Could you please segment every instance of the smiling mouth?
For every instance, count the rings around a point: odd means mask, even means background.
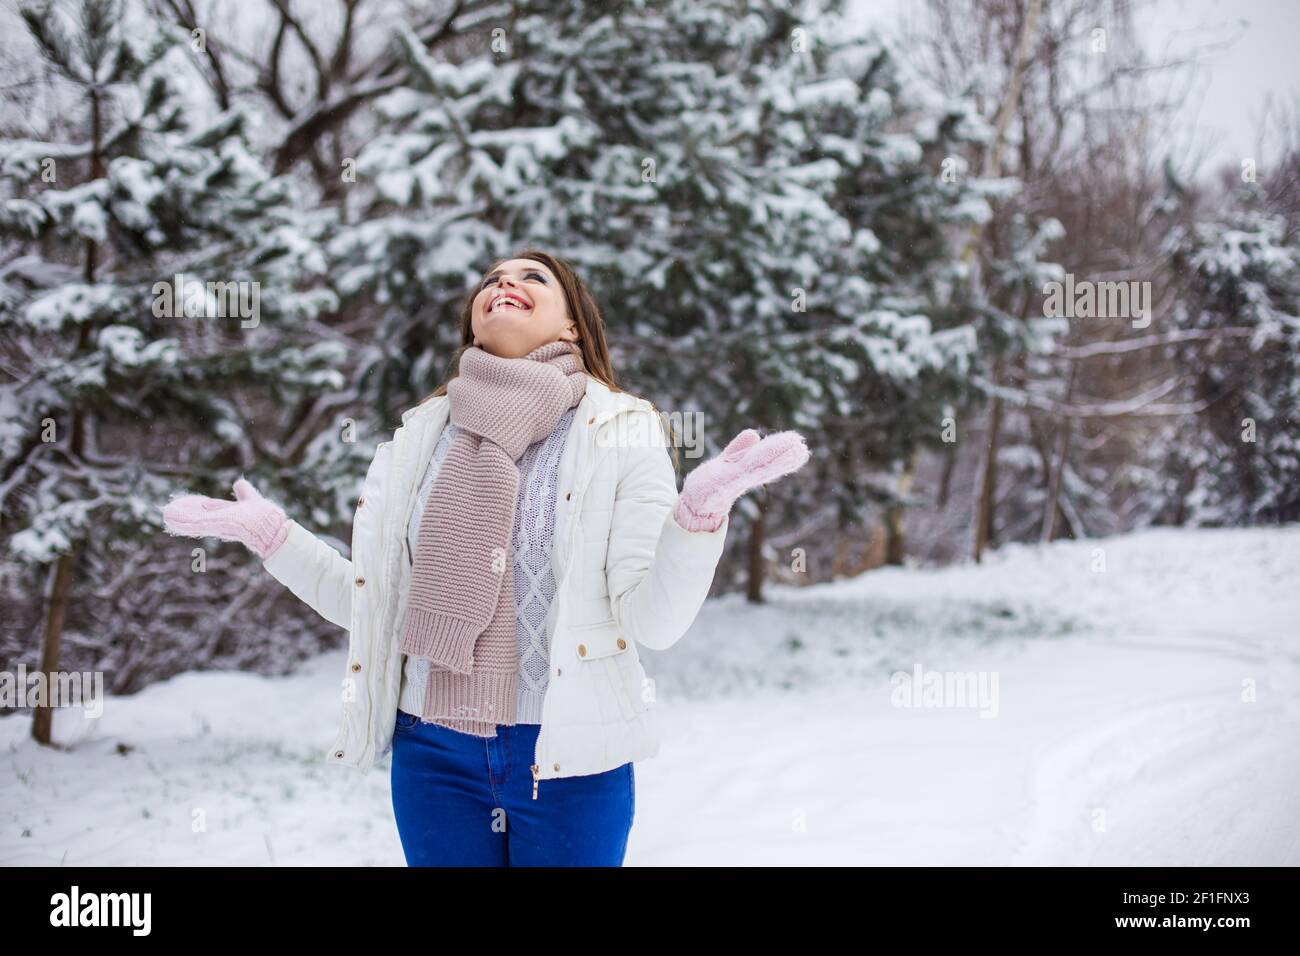
[[[487,314],[493,314],[505,311],[514,311],[525,312],[530,311],[532,307],[524,305],[518,300],[505,296],[487,310]]]

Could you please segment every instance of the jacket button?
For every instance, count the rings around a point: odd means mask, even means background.
[[[561,668],[557,667],[556,670],[556,676],[560,676],[562,672]]]
[[[565,497],[566,500],[570,500],[571,496],[571,492],[566,492]]]
[[[359,508],[363,505],[365,500],[363,495],[358,498],[357,507]]]
[[[560,769],[560,764],[556,762],[553,766],[553,769],[558,772]]]
[[[358,662],[354,662],[351,667],[351,669],[354,673],[358,672],[362,669],[362,665]]]
[[[340,759],[344,756],[344,752],[341,750],[334,752],[334,756],[336,759]]]
[[[588,424],[592,424],[595,420],[595,416],[593,416],[588,420]]]
[[[618,647],[621,649],[625,649],[627,645],[625,639],[620,637],[617,642]]]
[[[581,656],[585,657],[586,649],[584,644],[579,644],[577,649],[580,657]]]
[[[365,581],[364,577],[357,577],[355,582],[358,587],[364,586]]]

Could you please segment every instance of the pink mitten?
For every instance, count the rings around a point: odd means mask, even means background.
[[[728,444],[719,455],[698,467],[687,476],[674,511],[675,521],[689,531],[713,531],[720,527],[735,500],[748,490],[792,472],[803,466],[810,456],[804,438],[795,431],[784,431],[761,438],[755,429],[745,429]]]
[[[197,495],[185,495],[174,498],[163,508],[164,526],[170,534],[194,537],[212,537],[242,543],[265,560],[283,543],[289,532],[289,520],[282,510],[262,497],[242,476],[233,485],[236,502]]]

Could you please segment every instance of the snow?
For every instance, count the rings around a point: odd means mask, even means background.
[[[87,151],[84,146],[19,139],[6,139],[4,152],[0,155],[0,175],[6,176],[38,178],[46,167],[46,160],[74,160],[84,157]]]
[[[133,327],[121,325],[105,326],[99,333],[97,340],[100,348],[118,364],[125,367],[158,366],[176,366],[181,360],[180,344],[174,339],[159,339],[148,342],[140,330]]]
[[[128,300],[123,290],[109,284],[67,283],[31,301],[23,314],[23,321],[34,329],[45,332],[60,332],[66,323],[80,324],[112,312],[127,311]]]
[[[104,242],[108,234],[108,224],[107,217],[102,206],[94,202],[84,202],[77,205],[72,214],[71,225],[74,231],[80,236],[93,242]]]
[[[920,162],[922,157],[922,150],[916,139],[909,135],[897,134],[884,134],[880,139],[877,155],[887,168],[892,170],[904,165],[914,165]]]
[[[668,652],[640,652],[657,685],[664,744],[658,757],[637,763],[637,810],[626,865],[701,864],[1295,865],[1300,862],[1300,664],[1294,567],[1300,559],[1300,526],[1277,529],[1147,531],[1122,537],[997,550],[980,566],[878,570],[855,579],[803,588],[769,584],[766,606],[750,606],[737,594],[710,601],[682,642]],[[324,763],[338,720],[337,685],[345,661],[342,650],[315,658],[290,678],[219,672],[185,674],[129,697],[109,697],[98,720],[66,709],[55,714],[55,737],[69,752],[35,746],[26,716],[0,721],[8,770],[0,780],[5,817],[0,864],[404,865],[391,811],[387,758],[366,774]],[[891,674],[922,671],[976,673],[997,678],[995,717],[971,707],[891,707]]]
[[[867,256],[874,255],[880,251],[882,245],[879,239],[871,229],[864,227],[855,230],[853,241],[853,248],[858,252]]]
[[[113,160],[109,168],[109,173],[114,185],[115,194],[113,203],[114,215],[128,227],[139,230],[146,230],[153,224],[154,218],[150,209],[155,200],[164,193],[166,186],[156,177],[153,163],[136,157],[123,156]]]
[[[859,88],[852,79],[845,77],[834,77],[816,82],[804,84],[796,90],[793,98],[796,110],[813,110],[837,107],[851,109],[860,96]],[[885,91],[875,88],[869,95],[868,103],[879,115],[886,115],[892,109],[892,101]]]
[[[62,501],[55,506],[46,508],[35,515],[29,526],[14,534],[9,541],[9,549],[14,557],[25,562],[39,564],[49,564],[70,548],[69,528],[79,531],[85,528],[92,501]]]
[[[984,224],[991,221],[993,213],[991,207],[985,199],[975,196],[964,198],[944,213],[951,220],[961,222],[966,221],[978,224]]]

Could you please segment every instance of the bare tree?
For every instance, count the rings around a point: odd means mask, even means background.
[[[964,252],[975,285],[982,284],[988,265],[1007,253],[1008,222],[1017,214],[1035,222],[1053,217],[1064,225],[1064,237],[1052,248],[1065,270],[1093,280],[1151,281],[1155,314],[1170,301],[1159,245],[1166,226],[1156,200],[1196,163],[1195,153],[1183,155],[1181,169],[1172,178],[1159,144],[1172,142],[1172,124],[1195,76],[1198,57],[1222,39],[1209,38],[1181,56],[1150,57],[1138,41],[1135,16],[1143,0],[928,0],[919,23],[910,27],[919,71],[945,93],[973,93],[994,132],[977,164],[984,176],[1012,175],[1023,184],[1019,194],[998,206],[993,220],[967,235]],[[1073,323],[1066,336],[1047,351],[1017,347],[989,356],[989,374],[976,379],[977,392],[985,401],[983,439],[973,502],[974,557],[998,540],[998,502],[1015,506],[1006,516],[1005,532],[1041,540],[1086,533],[1094,482],[1076,468],[1075,454],[1085,454],[1085,472],[1129,453],[1152,416],[1184,414],[1186,405],[1163,401],[1181,385],[1177,370],[1164,359],[1169,340],[1124,322]],[[1000,460],[1008,442],[1035,450],[1037,475],[1021,473],[1007,494],[1000,494]],[[999,311],[1030,323],[1044,309],[1040,299],[986,287]],[[950,480],[955,460],[945,464],[942,487]],[[1025,509],[1036,498],[1035,519]]]
[[[454,61],[483,40],[474,27],[500,12],[500,5],[477,0],[443,0],[432,5],[398,0],[335,0],[334,4],[285,0],[264,0],[261,7],[241,3],[235,20],[214,3],[201,4],[191,0],[146,0],[155,15],[188,35],[204,30],[205,52],[199,57],[202,72],[223,109],[246,96],[267,104],[281,122],[271,152],[277,174],[305,161],[326,200],[340,199],[344,188],[340,168],[365,133],[350,126],[375,98],[400,86],[406,75],[406,62],[391,40],[392,24],[402,18],[430,52],[436,52]]]

